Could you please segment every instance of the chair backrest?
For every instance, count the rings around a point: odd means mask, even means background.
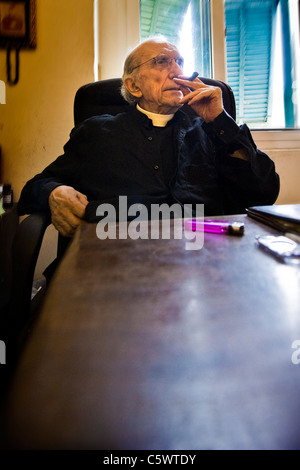
[[[126,110],[129,106],[120,93],[122,82],[120,78],[115,78],[89,83],[79,88],[75,96],[74,105],[74,121],[75,125],[88,118],[96,115],[107,114],[115,115]],[[235,119],[236,117],[236,110],[234,94],[228,84],[222,81],[208,78],[200,78],[206,84],[220,87],[222,91],[223,102],[225,110]],[[186,106],[186,110],[190,110],[190,107]]]

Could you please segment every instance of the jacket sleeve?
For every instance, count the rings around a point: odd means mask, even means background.
[[[211,123],[203,123],[203,127],[210,139],[214,143],[216,154],[216,159],[221,189],[223,196],[224,205],[226,213],[238,213],[253,205],[269,205],[274,204],[278,196],[280,186],[279,177],[275,170],[274,162],[264,153],[258,149],[254,142],[249,129],[246,124],[239,126],[225,111]],[[231,156],[235,151],[241,149],[245,149],[249,157],[249,161],[242,160]]]
[[[64,145],[64,154],[59,157],[42,171],[27,182],[22,190],[18,204],[18,214],[23,215],[38,212],[51,213],[48,202],[49,196],[52,190],[61,185],[75,186],[81,172],[81,168],[84,160],[82,156],[86,150],[85,146],[86,138],[84,129],[80,126],[72,130],[69,141]]]

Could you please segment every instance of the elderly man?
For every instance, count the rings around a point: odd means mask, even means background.
[[[223,110],[221,88],[206,85],[198,78],[188,82],[182,71],[183,60],[175,46],[165,40],[149,39],[137,46],[125,60],[122,91],[124,98],[132,104],[128,112],[113,116],[106,115],[90,118],[74,128],[64,149],[64,154],[26,184],[22,192],[18,207],[21,214],[50,210],[53,224],[62,235],[70,237],[76,228],[87,215],[92,220],[100,203],[109,203],[117,207],[120,195],[127,196],[128,204],[141,203],[148,207],[155,203],[204,204],[205,215],[231,214],[244,212],[246,207],[253,205],[274,204],[279,192],[279,178],[269,157],[257,149],[246,125],[240,126]],[[186,103],[195,111],[195,117],[190,117],[180,109]]]

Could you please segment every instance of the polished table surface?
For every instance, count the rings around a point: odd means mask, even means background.
[[[292,346],[300,337],[300,266],[283,264],[256,246],[255,236],[275,232],[245,216],[227,216],[227,220],[245,222],[245,234],[241,237],[205,233],[204,247],[197,251],[186,251],[184,239],[99,240],[96,235],[96,224],[85,224],[78,231],[51,285],[39,318],[22,356],[14,378],[3,418],[5,436],[9,447],[16,449],[140,449],[144,450],[227,449],[300,449],[300,365],[296,359],[300,357]]]

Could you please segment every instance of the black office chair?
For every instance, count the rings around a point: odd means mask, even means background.
[[[0,215],[0,340],[1,338],[1,334],[2,326],[6,316],[7,305],[10,298],[12,279],[12,262],[11,258],[12,252],[12,243],[19,224],[19,218],[15,203],[13,206]]]
[[[14,241],[13,252],[13,286],[10,306],[12,322],[12,331],[17,330],[22,330],[23,334],[31,323],[38,312],[37,299],[32,303],[31,296],[33,279],[35,267],[45,231],[50,222],[49,218],[41,214],[32,214],[25,219],[20,225]],[[90,83],[79,88],[75,96],[74,105],[74,121],[75,125],[86,119],[95,115],[108,114],[115,115],[128,109],[129,104],[125,101],[120,92],[122,82],[120,78],[116,78]],[[218,86],[222,89],[224,108],[235,120],[236,114],[235,101],[233,93],[230,87],[224,82],[207,78],[200,78],[204,83]],[[70,240],[59,235],[58,240],[58,261],[61,259]],[[183,108],[189,113],[194,113],[188,105]]]
[[[45,231],[50,223],[50,217],[40,213],[28,215],[19,225],[17,229],[12,243],[11,262],[11,283],[9,297],[6,307],[2,310],[2,335],[7,346],[8,366],[12,365],[26,338],[27,334],[39,308],[46,287],[45,283],[40,285],[40,290],[32,297],[32,288],[35,269]]]
[[[5,289],[6,294],[0,310],[0,340],[4,341],[6,352],[6,362],[5,366],[1,366],[0,383],[0,402],[5,394],[8,385],[12,374],[37,313],[45,291],[46,286],[42,284],[36,295],[32,299],[32,289],[34,273],[36,264],[45,231],[50,222],[49,218],[43,214],[31,214],[18,225],[11,243],[10,253],[5,253],[10,263],[6,266],[4,275],[6,280]],[[9,231],[3,235],[9,235]]]

